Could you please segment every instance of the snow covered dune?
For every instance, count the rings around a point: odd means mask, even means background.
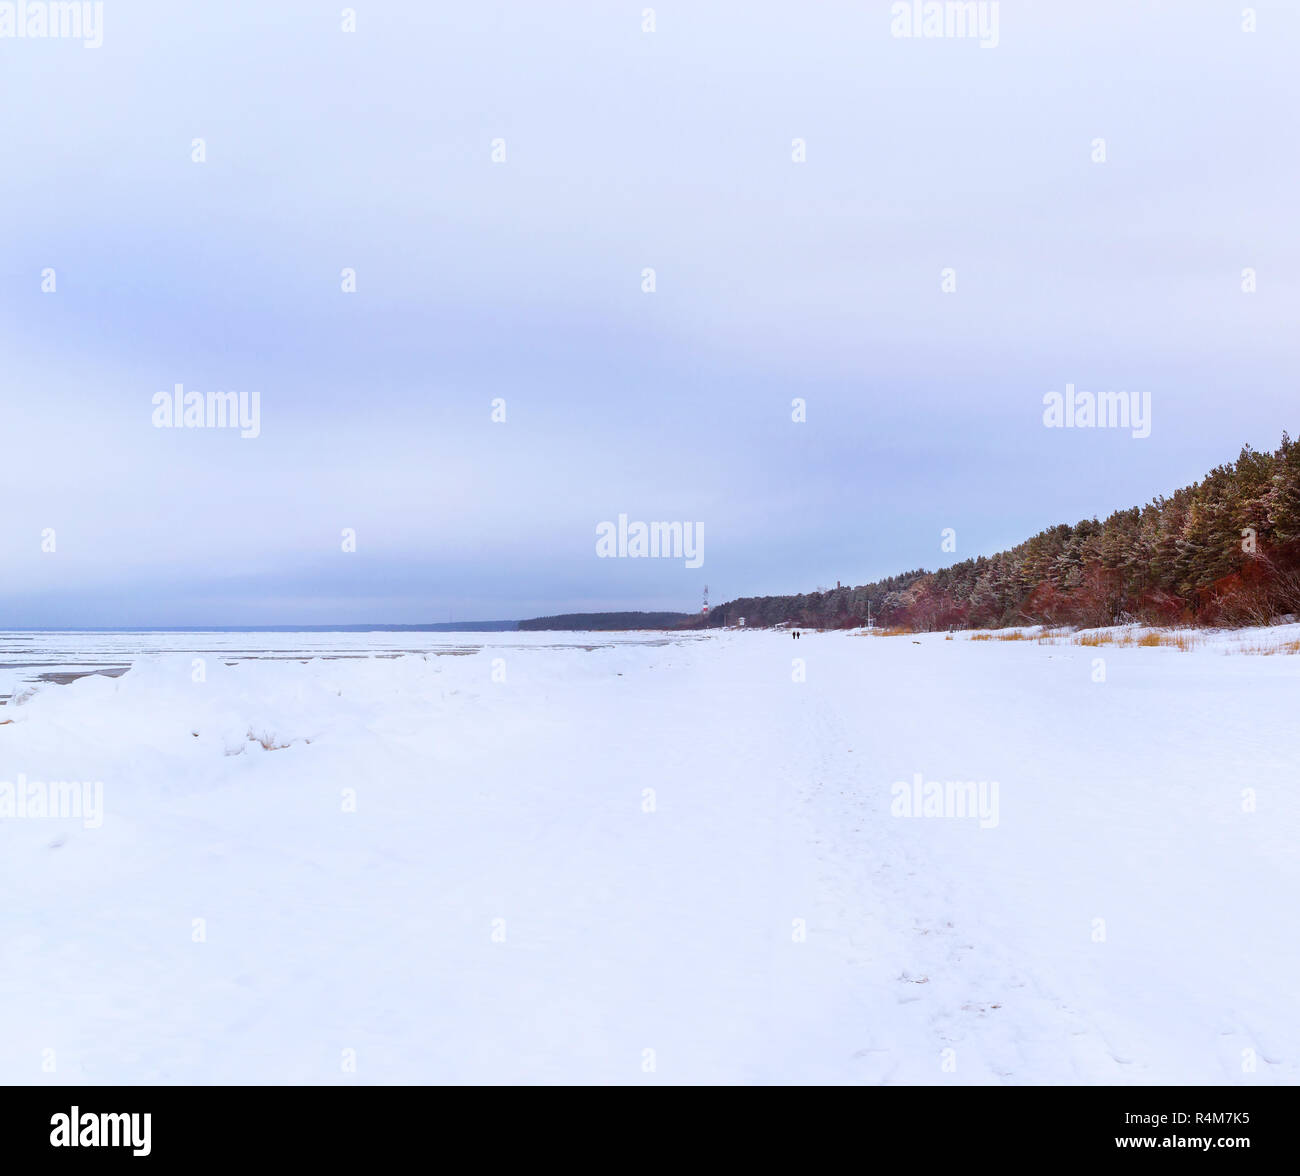
[[[0,1039],[0,1083],[772,1082],[1294,1084],[1299,1077],[1300,657],[1227,656],[1213,643],[1181,649],[873,636],[727,632],[660,643],[554,634],[477,635],[469,652],[342,660],[204,661],[177,652],[139,660],[123,676],[47,686],[0,709],[0,998],[8,1012]]]

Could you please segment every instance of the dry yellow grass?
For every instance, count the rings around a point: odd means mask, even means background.
[[[247,733],[247,738],[252,742],[257,742],[263,749],[268,750],[286,749],[291,745],[286,742],[279,742],[275,733],[265,731],[259,734],[250,727]]]
[[[1137,635],[1129,632],[1114,633],[1110,632],[1098,632],[1078,634],[1072,638],[1072,643],[1083,646],[1094,647],[1106,646],[1154,648],[1159,647],[1175,648],[1184,651],[1191,651],[1201,643],[1197,637],[1190,633],[1148,631]]]
[[[974,632],[968,637],[969,641],[990,641],[1031,642],[1041,645],[1073,644],[1088,647],[1163,647],[1189,651],[1201,645],[1203,639],[1193,633],[1172,631],[1146,631],[1142,633],[1105,631],[1076,633],[1068,629],[1059,629],[1028,632],[1023,629],[1012,629]],[[1270,647],[1268,651],[1300,651],[1286,646]],[[1289,647],[1300,647],[1300,642],[1290,642]]]
[[[1171,647],[1186,652],[1194,649],[1201,644],[1201,639],[1190,633],[1163,633],[1159,634],[1147,634],[1139,644],[1144,645],[1152,644],[1146,638],[1155,635],[1158,639],[1154,644],[1164,647]]]
[[[1265,644],[1257,643],[1249,645],[1239,645],[1235,647],[1228,647],[1223,650],[1225,654],[1236,652],[1259,656],[1288,655],[1300,654],[1300,640],[1293,640],[1274,644]]]
[[[1208,642],[1203,634],[1182,630],[1141,630],[1127,629],[1077,632],[1067,628],[1044,629],[1029,633],[1023,629],[986,630],[970,632],[964,639],[977,642],[998,641],[1025,641],[1045,645],[1070,644],[1087,647],[1148,648],[1170,648],[1188,652],[1205,646]],[[1222,650],[1224,654],[1241,653],[1264,656],[1300,654],[1300,638],[1275,643],[1225,644]],[[886,635],[900,635],[911,631],[904,628],[875,630]],[[953,640],[953,635],[949,632],[944,640]]]

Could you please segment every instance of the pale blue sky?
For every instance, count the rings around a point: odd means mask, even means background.
[[[656,3],[657,32],[641,33],[642,2],[357,3],[357,32],[339,31],[340,4],[248,1],[212,5],[106,0],[102,49],[61,41],[0,40],[0,337],[4,448],[0,468],[0,626],[407,622],[511,618],[579,609],[696,608],[705,582],[713,599],[853,582],[943,562],[941,529],[957,530],[957,558],[996,551],[1044,527],[1142,502],[1299,426],[1297,378],[1300,9],[1290,3],[1258,3],[1259,32],[1242,33],[1239,3],[1000,3],[999,44],[891,38],[887,1]],[[151,397],[174,386],[260,393],[261,437],[151,427]],[[1150,393],[1152,435],[1042,428],[1042,396],[1067,385]],[[705,562],[596,559],[595,525],[618,516],[703,522]],[[340,293],[342,267],[356,268],[358,293]],[[1258,294],[1240,292],[1245,266],[1259,271]],[[807,400],[807,424],[789,420],[794,396]],[[956,268],[957,293],[940,292],[942,268]],[[357,553],[340,551],[342,528],[357,529]],[[1108,162],[1090,162],[1093,138],[1106,138]],[[508,422],[491,423],[492,398],[506,399]],[[193,138],[206,140],[207,163],[190,162]],[[791,163],[793,138],[807,141],[807,163]],[[657,292],[640,292],[645,266],[657,270]],[[491,162],[492,139],[506,139],[506,163]]]

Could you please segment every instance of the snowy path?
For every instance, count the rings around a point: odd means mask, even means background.
[[[0,711],[0,779],[103,780],[104,825],[54,818],[0,819],[0,997],[11,1012],[0,1040],[0,1082],[520,1082],[1295,1083],[1300,1076],[1297,921],[1300,658],[894,638],[748,633],[584,650],[577,636],[492,634],[472,656],[207,665],[206,682],[193,683],[190,657],[161,657],[115,680],[92,677]],[[996,828],[967,817],[901,819],[890,814],[892,783],[923,779],[999,782]],[[1095,656],[1106,657],[1107,682],[1091,680]],[[1253,788],[1258,812],[1243,812],[1242,789]],[[792,681],[792,657],[805,661],[806,681]],[[264,751],[248,732],[288,746]]]

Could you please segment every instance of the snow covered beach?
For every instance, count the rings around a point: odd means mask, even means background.
[[[1192,650],[916,637],[726,632],[700,636],[522,633],[349,637],[359,658],[250,655],[283,646],[264,634],[161,643],[122,675],[19,690],[0,711],[0,783],[16,806],[0,818],[0,997],[8,1011],[0,1041],[0,1082],[19,1083],[707,1082],[1272,1084],[1298,1081],[1300,658],[1248,656],[1242,634],[1207,635]],[[75,795],[50,783],[100,784],[101,811],[49,815]],[[1255,645],[1296,639],[1294,626],[1255,632]]]

